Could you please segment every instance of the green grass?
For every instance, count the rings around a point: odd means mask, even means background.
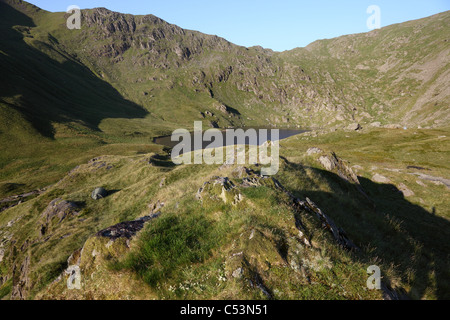
[[[12,230],[19,245],[35,238],[31,251],[34,263],[31,277],[36,284],[31,295],[39,297],[72,252],[81,247],[88,237],[101,229],[122,221],[131,220],[146,213],[148,204],[159,200],[165,203],[160,218],[147,225],[130,254],[104,272],[113,275],[131,272],[160,299],[230,298],[237,295],[246,299],[265,299],[260,290],[250,286],[246,279],[261,279],[276,299],[378,299],[377,292],[364,291],[367,265],[379,264],[386,280],[397,289],[402,288],[411,298],[442,299],[448,296],[447,247],[448,202],[442,195],[445,187],[431,184],[422,191],[408,183],[417,196],[405,199],[389,185],[379,185],[370,181],[372,164],[380,168],[406,167],[407,157],[401,158],[401,149],[415,148],[417,154],[440,144],[440,151],[434,159],[422,158],[415,165],[427,164],[432,174],[446,176],[447,164],[439,156],[446,152],[439,137],[443,131],[423,131],[422,135],[408,134],[402,130],[373,130],[346,138],[347,133],[310,138],[305,134],[282,141],[282,154],[289,162],[283,162],[277,179],[296,196],[302,199],[308,197],[333,219],[362,250],[358,253],[349,253],[339,248],[314,216],[294,213],[286,196],[273,189],[270,184],[260,187],[239,189],[244,200],[235,206],[218,199],[201,203],[193,198],[199,187],[213,175],[230,175],[230,171],[218,171],[218,166],[200,166],[152,167],[148,163],[151,154],[107,157],[100,159],[115,169],[97,169],[91,164],[85,164],[42,195],[5,212],[0,218],[0,226],[20,216],[25,223],[14,225]],[[318,146],[326,150],[333,148],[339,156],[363,167],[360,176],[361,184],[376,205],[375,211],[353,187],[332,173],[324,172],[313,158],[304,156],[304,151],[311,146]],[[80,217],[66,220],[52,230],[47,242],[38,236],[39,217],[50,201],[58,197],[84,203]],[[310,233],[314,249],[306,249],[298,245],[294,219],[299,219]],[[93,188],[100,185],[119,191],[100,201],[94,201],[88,197]],[[242,279],[234,279],[230,274],[240,265],[247,266],[248,274]],[[395,182],[404,181],[402,173],[380,171]],[[289,264],[294,261],[304,268],[299,275],[286,266],[286,257]],[[428,202],[436,200],[434,216],[426,209]],[[229,257],[242,251],[247,260],[234,260]],[[247,240],[253,229],[256,233],[255,242]],[[160,189],[159,182],[166,176],[165,185]],[[25,251],[15,257],[19,262]],[[426,204],[417,203],[420,196]]]
[[[361,134],[347,133],[337,133],[325,135],[318,138],[294,137],[283,143],[287,154],[294,159],[302,159],[314,168],[306,170],[309,177],[317,177],[318,181],[314,184],[310,182],[308,188],[300,190],[299,195],[311,195],[321,203],[322,209],[329,213],[338,224],[344,228],[351,238],[383,261],[385,270],[397,270],[390,275],[395,280],[406,284],[404,288],[412,298],[443,298],[448,296],[448,261],[446,257],[450,249],[446,244],[450,236],[447,232],[450,214],[448,207],[448,190],[445,186],[428,183],[424,187],[417,184],[417,177],[410,174],[417,170],[405,168],[410,165],[426,168],[429,175],[440,177],[449,177],[448,157],[449,149],[448,138],[441,138],[448,135],[448,129],[434,130],[371,130]],[[324,186],[323,176],[334,176],[322,171],[321,166],[310,158],[298,155],[313,146],[334,151],[352,164],[361,166],[358,172],[362,186],[376,205],[375,211],[355,197],[348,197],[353,192],[339,179],[327,180],[328,187]],[[374,173],[380,173],[391,180],[393,184],[375,184],[371,180]],[[412,197],[404,198],[397,188],[400,183],[404,183],[416,193]],[[297,177],[289,177],[289,171],[283,171],[284,181],[291,187],[303,182]]]
[[[204,262],[211,254],[211,249],[215,248],[217,239],[214,235],[214,225],[201,214],[192,214],[185,217],[171,216],[162,218],[149,226],[141,237],[138,251],[134,254],[131,254],[127,261],[123,263],[124,267],[132,270],[139,274],[145,282],[154,287],[164,281],[170,281],[176,271],[190,265]]]

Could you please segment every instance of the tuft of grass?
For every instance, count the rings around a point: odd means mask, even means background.
[[[191,214],[186,216],[165,216],[153,223],[144,231],[139,240],[138,249],[131,253],[129,257],[114,268],[119,269],[123,268],[132,270],[138,274],[150,286],[155,287],[162,281],[169,281],[178,272],[190,265],[203,262],[211,256],[211,250],[217,246],[217,238],[215,237],[214,224],[200,214]]]

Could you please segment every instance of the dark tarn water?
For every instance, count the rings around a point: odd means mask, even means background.
[[[272,140],[271,131],[274,129],[279,130],[279,139],[277,140],[282,140],[298,134],[304,133],[310,131],[305,129],[288,129],[266,128],[242,128],[245,132],[249,129],[255,129],[256,131],[259,146],[268,140],[274,141],[276,140]],[[158,137],[153,140],[154,143],[172,148],[177,145],[184,140],[180,139],[179,141],[171,141],[171,136],[164,136],[162,137]],[[238,143],[236,138],[234,141],[227,141],[226,136],[227,130],[238,130],[236,129],[225,129],[221,130],[223,139],[221,146],[233,145]],[[212,142],[210,141],[202,141],[202,145],[201,149],[204,149],[210,146]],[[190,133],[192,150],[199,149],[194,147],[194,133],[192,132]],[[249,138],[246,137],[245,142],[246,146],[250,144]],[[265,129],[267,130],[267,135],[260,131]],[[220,143],[215,141],[214,141],[214,144]],[[253,142],[252,145],[256,145]],[[217,148],[217,145],[213,146]]]

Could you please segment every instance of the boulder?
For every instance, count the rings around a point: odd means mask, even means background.
[[[244,269],[241,267],[237,268],[237,269],[233,271],[232,276],[235,278],[241,278],[244,273]]]
[[[404,197],[410,197],[415,195],[416,194],[405,185],[406,184],[401,183],[398,187],[401,192],[403,193]]]
[[[108,194],[108,193],[104,188],[100,187],[95,189],[94,189],[91,195],[92,199],[97,200],[99,200],[106,197]]]
[[[114,241],[120,238],[124,238],[129,239],[133,238],[139,231],[143,229],[145,223],[159,216],[159,213],[148,216],[143,217],[133,221],[129,221],[120,223],[103,230],[99,231],[96,235],[98,237],[102,237],[107,238]]]
[[[370,124],[370,126],[376,128],[380,128],[381,127],[381,123],[379,122],[374,122]]]
[[[156,214],[160,214],[161,213],[161,209],[163,208],[165,204],[164,202],[160,202],[160,200],[155,201],[157,202],[152,203],[148,206],[150,210],[150,215]]]
[[[362,129],[361,125],[358,123],[352,123],[354,124],[350,124],[346,129],[352,131],[358,131]]]
[[[391,183],[391,180],[377,173],[373,176],[372,180],[377,183],[380,183],[387,184]]]
[[[231,203],[235,205],[243,200],[243,197],[234,183],[227,177],[213,177],[212,179],[204,183],[202,187],[198,191],[196,195],[196,199],[202,201],[216,200],[220,200],[226,203]]]
[[[333,151],[331,153],[321,156],[318,160],[325,169],[332,172],[336,174],[341,178],[345,180],[354,185],[359,192],[367,199],[372,206],[374,205],[373,201],[369,198],[367,194],[364,190],[359,181],[358,177],[347,162],[338,157]]]
[[[319,158],[319,161],[326,170],[330,171],[334,169],[335,165],[330,159],[328,156],[323,156]]]
[[[223,113],[228,114],[228,109],[225,105],[221,104],[219,105],[218,106],[217,104],[216,109]]]
[[[42,215],[43,218],[46,223],[50,223],[55,216],[59,219],[58,224],[68,216],[73,215],[78,215],[80,208],[76,203],[60,199],[56,199],[51,201],[45,210]]]

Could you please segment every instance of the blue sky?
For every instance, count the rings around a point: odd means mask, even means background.
[[[297,47],[302,47],[318,39],[331,38],[342,35],[369,31],[366,22],[370,15],[365,12],[370,5],[378,5],[381,10],[381,27],[410,20],[421,18],[445,11],[450,10],[450,0],[342,0],[338,1],[328,0],[312,0],[308,1],[298,0],[227,0],[223,1],[205,0],[96,0],[29,0],[29,2],[49,11],[65,11],[69,5],[77,5],[82,8],[105,7],[114,11],[136,14],[153,14],[169,22],[186,29],[196,30],[209,34],[214,34],[224,38],[236,44],[246,46],[260,45],[278,51],[288,50]]]

